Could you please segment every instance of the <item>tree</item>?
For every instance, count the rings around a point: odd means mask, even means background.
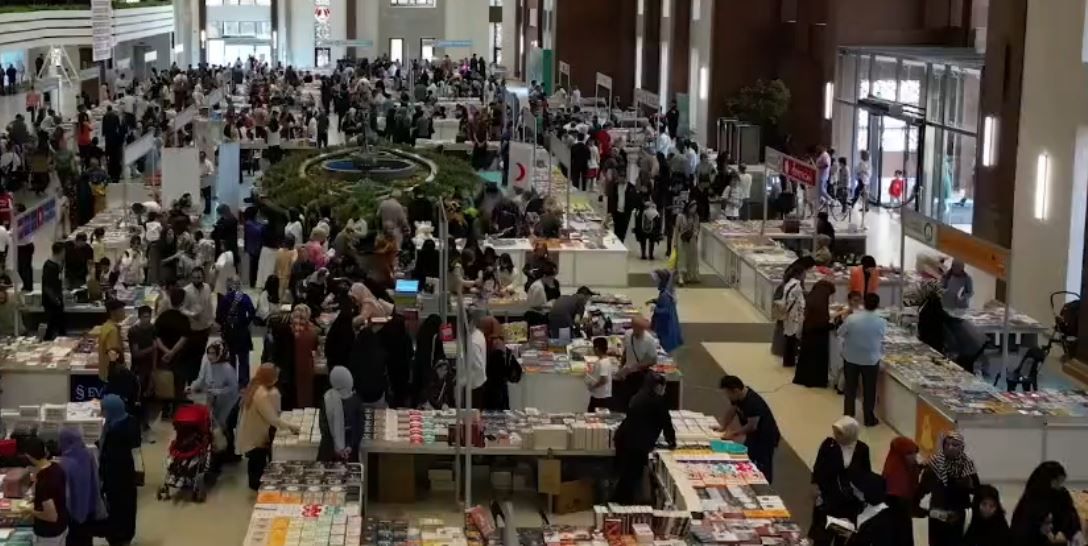
[[[735,95],[727,99],[725,109],[726,115],[748,123],[760,126],[764,142],[770,144],[774,143],[779,132],[779,124],[783,119],[788,109],[791,98],[791,94],[789,89],[781,79],[768,80],[759,79],[752,85],[741,88]]]

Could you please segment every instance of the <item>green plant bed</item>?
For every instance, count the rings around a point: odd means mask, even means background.
[[[435,151],[419,150],[409,147],[384,147],[378,148],[396,153],[413,155],[433,164],[433,173],[430,165],[422,162],[416,174],[408,179],[383,182],[363,177],[353,179],[342,176],[332,176],[322,166],[325,161],[342,157],[360,151],[359,147],[340,147],[319,153],[315,151],[293,151],[262,176],[261,184],[262,193],[269,202],[285,209],[295,208],[302,209],[329,206],[336,221],[343,223],[351,219],[364,218],[369,222],[373,220],[379,203],[397,190],[401,191],[401,199],[406,205],[412,190],[418,188],[425,195],[433,199],[455,196],[472,198],[479,190],[482,182],[467,161],[447,156]]]
[[[141,0],[136,3],[128,3],[117,0],[113,0],[112,4],[114,9],[125,9],[142,8],[157,7],[172,6],[174,0]]]
[[[23,5],[0,5],[0,14],[23,13],[39,11],[83,10],[87,10],[90,8],[89,4],[84,5],[82,4],[60,5],[46,4],[25,4]]]

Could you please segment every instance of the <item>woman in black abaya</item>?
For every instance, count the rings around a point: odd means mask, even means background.
[[[826,280],[816,282],[806,297],[805,312],[798,363],[796,367],[793,383],[809,387],[826,388],[828,383],[829,356],[830,342],[829,336],[833,327],[830,317],[829,305],[831,296],[835,293],[835,286]]]

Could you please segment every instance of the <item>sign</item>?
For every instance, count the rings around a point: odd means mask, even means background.
[[[100,69],[96,66],[80,70],[80,79],[84,81],[98,78],[100,74]]]
[[[660,103],[658,95],[642,88],[636,88],[634,93],[635,103],[649,106],[654,108],[658,108]]]
[[[604,87],[610,90],[612,89],[612,79],[611,77],[601,73],[596,73],[596,85],[599,87]]]
[[[813,165],[800,159],[790,156],[770,147],[765,147],[765,164],[769,167],[775,170],[794,181],[809,186],[816,186],[818,173],[817,168]]]
[[[942,438],[947,433],[956,429],[954,424],[922,398],[918,398],[916,406],[916,423],[915,440],[922,454],[929,455],[935,452]]]
[[[93,61],[97,62],[112,59],[113,33],[112,23],[113,19],[112,10],[112,0],[91,0],[92,43],[93,47]]]
[[[939,223],[935,220],[919,213],[911,209],[905,207],[901,209],[902,213],[901,218],[903,228],[906,236],[921,242],[926,245],[932,248],[937,248],[938,244],[938,239]]]
[[[565,74],[569,76],[571,71],[568,63],[559,60],[558,66],[559,65],[559,74]]]
[[[70,401],[75,402],[82,402],[101,398],[106,384],[101,380],[97,374],[72,374],[70,377]]]
[[[314,14],[315,20],[321,23],[328,23],[331,13],[331,9],[327,6],[316,6],[314,10]]]
[[[954,228],[944,224],[939,224],[937,240],[937,250],[962,261],[1002,280],[1006,280],[1010,251]]]
[[[374,42],[371,40],[351,40],[347,39],[343,40],[338,39],[336,40],[318,40],[316,45],[324,47],[347,47],[370,48],[374,48]]]
[[[434,43],[435,48],[471,48],[473,45],[473,40],[439,40]]]
[[[157,51],[153,50],[144,54],[144,62],[152,62],[157,61]]]
[[[35,233],[40,228],[55,220],[57,216],[57,201],[55,197],[50,197],[40,203],[35,207],[20,215],[16,219],[16,232],[17,240],[25,241]]]
[[[147,134],[125,147],[123,153],[123,160],[125,165],[131,165],[151,151],[155,144],[155,136],[152,134]]]
[[[116,60],[114,64],[116,69],[121,70],[131,69],[131,57]]]
[[[211,107],[216,105],[222,101],[224,96],[223,91],[219,89],[215,89],[205,97],[205,106]]]
[[[534,145],[529,143],[515,142],[509,143],[509,152],[507,166],[507,179],[514,187],[529,190],[532,182],[533,157]]]
[[[189,107],[176,115],[172,123],[172,129],[176,131],[192,122],[197,112],[195,107]]]

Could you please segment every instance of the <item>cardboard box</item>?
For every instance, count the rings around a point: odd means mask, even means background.
[[[402,454],[380,454],[378,458],[378,502],[395,503],[414,503],[416,490],[414,456]]]
[[[589,480],[577,480],[562,483],[559,489],[559,494],[554,497],[553,502],[553,512],[556,514],[565,514],[583,511],[591,510],[594,504],[594,483]]]
[[[561,462],[557,459],[538,459],[538,490],[540,493],[556,495],[560,494],[562,482],[561,473]]]

